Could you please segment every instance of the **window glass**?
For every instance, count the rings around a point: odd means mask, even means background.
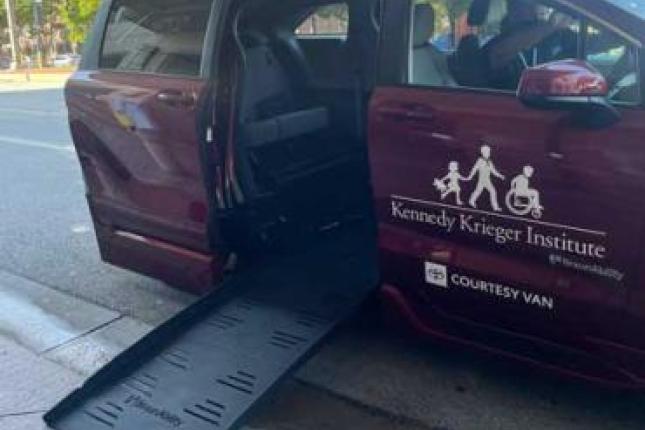
[[[603,74],[607,81],[610,90],[609,95],[610,99],[617,102],[636,103],[641,101],[638,67],[638,50],[633,45],[611,31],[590,25],[587,30],[585,45],[586,49],[585,56],[586,60]]]
[[[348,32],[349,16],[349,9],[347,4],[343,3],[339,3],[318,8],[301,23],[296,30],[296,34],[305,36],[312,35],[317,35],[346,36]]]
[[[516,91],[523,69],[553,61],[578,57],[580,22],[564,12],[531,0],[419,0],[412,11],[412,28],[410,64],[410,83],[421,85],[458,86],[512,91]]]
[[[99,66],[105,69],[163,74],[197,76],[200,71],[202,51],[212,0],[116,0],[110,13]]]
[[[645,1],[641,0],[609,0],[613,3],[627,11],[640,17],[641,18],[645,18]]]

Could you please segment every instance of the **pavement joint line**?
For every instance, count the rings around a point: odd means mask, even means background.
[[[31,147],[60,151],[61,152],[68,152],[70,153],[74,151],[74,147],[70,144],[59,142],[48,142],[44,141],[13,137],[0,135],[0,143],[20,146]]]
[[[111,312],[116,312],[115,310],[105,306],[101,303],[92,301],[80,296],[73,295],[66,291],[62,290],[56,286],[11,270],[6,267],[0,266],[0,271],[10,274],[36,284],[42,287],[50,289],[58,293],[84,302]],[[44,356],[49,352],[68,344],[73,341],[93,333],[117,321],[127,317],[142,323],[150,325],[133,315],[119,313],[119,316],[88,331],[70,340],[48,349],[36,355],[59,365],[61,364]]]
[[[48,411],[46,410],[38,410],[34,411],[19,412],[4,414],[0,414],[0,420],[7,418],[19,417],[23,416],[36,415],[43,414]]]
[[[83,301],[87,303],[111,312],[116,313],[117,311],[104,305],[102,302],[89,300],[83,296],[71,294],[67,291],[63,290],[56,285],[47,283],[19,272],[15,272],[5,266],[0,266],[0,270],[11,275],[22,278],[26,280],[47,288],[51,289],[61,294]],[[127,317],[143,323],[151,325],[145,321],[143,321],[134,315],[126,313],[119,315],[122,317]]]
[[[99,325],[88,330],[72,338],[57,345],[44,350],[38,355],[45,358],[44,356],[49,353],[56,350],[64,348],[74,342],[78,340],[88,336],[99,331],[124,318],[125,316],[119,313],[119,316]]]
[[[8,274],[25,279],[26,280],[39,285],[53,290],[57,292],[73,298],[78,299],[87,303],[94,305],[103,309],[114,313],[118,312],[121,316],[130,318],[139,322],[156,327],[157,326],[162,324],[160,323],[155,325],[141,319],[135,315],[130,313],[121,313],[114,309],[108,307],[99,301],[91,300],[88,298],[81,295],[72,294],[68,291],[62,289],[56,285],[48,283],[36,278],[31,277],[23,273],[14,271],[10,268],[0,263],[0,271],[3,271]],[[182,307],[182,310],[191,305],[189,304]]]
[[[10,269],[5,266],[0,266],[0,270],[8,274],[13,276],[18,277],[36,284],[40,286],[48,288],[53,290],[59,293],[85,302],[101,308],[112,313],[118,312],[98,302],[91,301],[81,296],[73,295],[66,291],[62,290],[56,286],[52,284],[46,283],[38,279],[29,276],[22,273],[16,272]],[[119,314],[122,316],[126,316],[138,320],[135,316],[124,314]]]

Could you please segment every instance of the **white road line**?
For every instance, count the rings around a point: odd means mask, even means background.
[[[48,142],[44,141],[21,138],[10,136],[4,136],[0,135],[0,145],[5,144],[21,146],[33,147],[37,148],[53,150],[64,152],[73,152],[74,148],[72,145],[65,143]]]
[[[608,236],[606,232],[581,228],[562,224],[539,221],[532,219],[506,215],[458,206],[455,206],[441,203],[394,195],[392,195],[391,198],[425,205],[452,209],[467,212],[479,214],[528,223],[550,227],[560,228],[568,230],[575,231],[604,237]]]
[[[46,117],[55,116],[63,117],[67,114],[62,111],[50,111],[40,110],[26,109],[12,108],[0,107],[0,114],[4,113],[11,114],[25,115],[42,116],[48,116]]]

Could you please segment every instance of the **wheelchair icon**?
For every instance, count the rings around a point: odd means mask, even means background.
[[[534,219],[538,220],[542,218],[544,210],[543,206],[540,206],[535,196],[531,196],[523,194],[519,194],[515,189],[508,192],[506,199],[506,204],[509,210],[514,214],[520,216],[526,216],[530,214]]]

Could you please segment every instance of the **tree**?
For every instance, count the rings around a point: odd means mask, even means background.
[[[68,37],[74,48],[76,50],[79,44],[84,42],[93,21],[96,13],[100,5],[100,0],[66,0],[58,6],[58,10],[61,19],[68,31]]]
[[[28,26],[32,24],[33,18],[33,11],[32,6],[33,0],[15,0],[16,8],[16,16],[19,26]]]
[[[316,28],[321,20],[326,23],[327,28],[324,30],[332,33],[339,32],[341,33],[345,31],[348,25],[349,17],[348,9],[346,5],[342,4],[343,5],[330,5],[319,8],[316,13],[312,16],[313,32],[318,34],[318,29]]]

